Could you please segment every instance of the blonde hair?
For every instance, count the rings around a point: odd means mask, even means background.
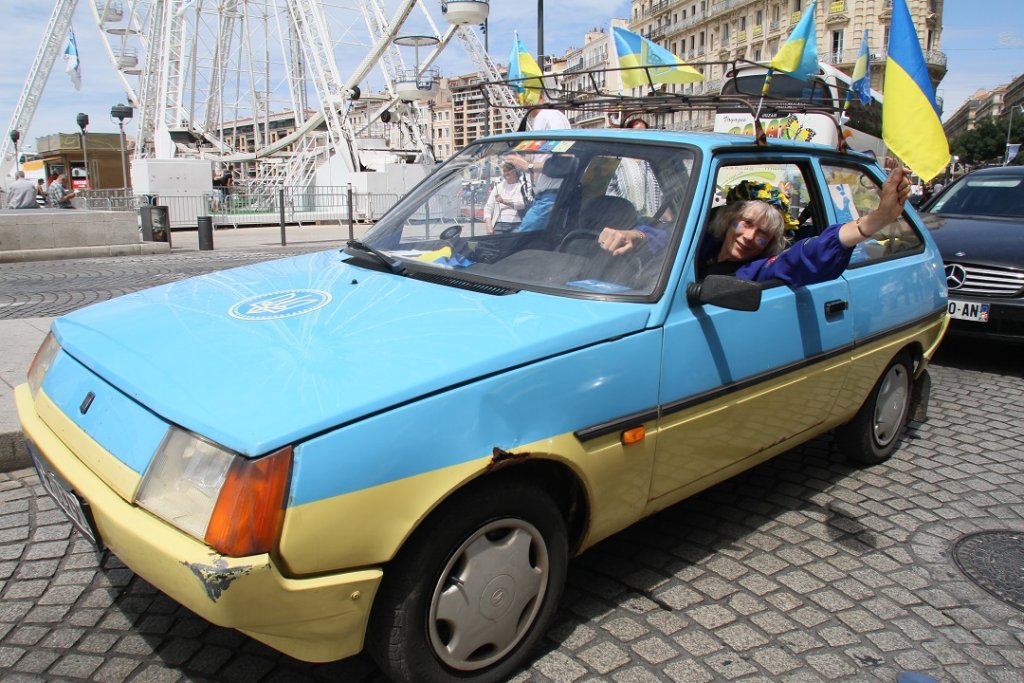
[[[742,200],[730,203],[718,210],[713,219],[709,232],[716,239],[721,241],[725,239],[726,231],[744,215],[748,215],[753,219],[763,224],[763,230],[769,234],[769,241],[763,253],[764,256],[772,256],[782,252],[788,245],[785,233],[785,223],[780,210],[768,203],[758,200]]]

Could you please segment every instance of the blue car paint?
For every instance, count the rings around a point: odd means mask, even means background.
[[[143,406],[133,401],[62,351],[57,354],[43,383],[43,390],[54,403],[95,441],[108,451],[115,454],[126,465],[139,474],[143,473],[167,430],[167,425]],[[86,406],[86,396],[91,393],[93,397]]]
[[[408,404],[312,439],[298,448],[293,473],[291,505],[315,501],[490,455],[496,446],[506,450],[653,408],[657,400],[661,330],[649,330],[539,361]]]
[[[508,296],[486,295],[369,270],[344,263],[341,253],[325,252],[219,272],[131,294],[72,313],[55,321],[54,331],[63,348],[104,379],[167,420],[246,455],[258,455],[442,389],[612,338],[637,332],[648,326],[648,305],[581,300],[522,291]],[[331,303],[305,315],[271,320],[238,320],[227,313],[238,302],[263,292],[313,288],[331,294]],[[167,372],[170,358],[174,359],[174,372]]]

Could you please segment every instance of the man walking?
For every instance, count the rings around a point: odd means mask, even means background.
[[[14,209],[24,209],[37,208],[35,185],[30,181],[26,179],[24,171],[19,170],[16,174],[16,179],[8,188],[8,203],[7,208]]]
[[[66,182],[66,174],[62,173],[50,184],[49,191],[50,203],[52,207],[70,209],[74,208],[69,200],[77,195],[75,190],[66,190],[63,183]]]

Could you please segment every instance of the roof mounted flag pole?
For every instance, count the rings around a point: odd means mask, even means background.
[[[760,115],[764,100],[768,95],[774,70],[784,72],[798,79],[805,80],[819,71],[818,64],[814,15],[816,2],[812,1],[800,18],[796,26],[769,64],[755,116],[755,132],[759,143],[763,143],[765,139],[763,130],[760,125]]]
[[[869,37],[868,30],[864,29],[861,46],[851,77],[851,85],[845,96],[843,108],[839,118],[839,127],[840,131],[838,147],[841,152],[848,149],[843,132],[843,124],[852,101],[852,96],[856,93],[861,104],[866,105],[870,104],[872,100],[870,92],[870,74]]]

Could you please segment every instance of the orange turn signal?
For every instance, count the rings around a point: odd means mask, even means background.
[[[645,428],[642,424],[641,426],[636,427],[623,431],[621,437],[621,441],[624,445],[628,445],[640,442],[644,439],[646,434]]]
[[[289,446],[270,455],[254,460],[237,457],[230,466],[207,527],[205,541],[223,555],[238,557],[268,552],[272,549],[282,521],[284,495],[287,490],[292,460],[292,448]]]

